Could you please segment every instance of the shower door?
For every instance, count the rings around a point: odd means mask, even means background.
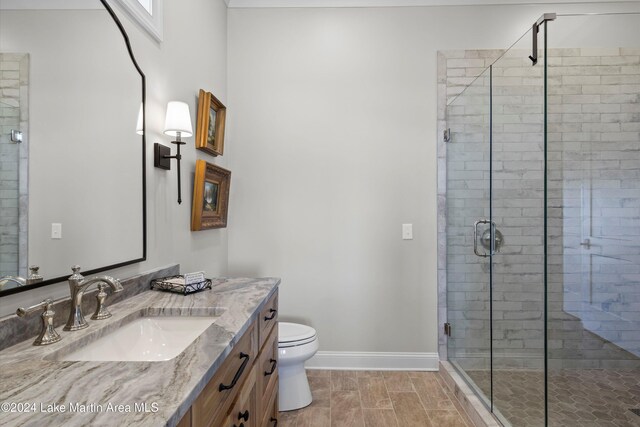
[[[447,145],[447,254],[448,320],[451,325],[451,336],[448,341],[449,360],[484,401],[487,406],[504,425],[545,426],[545,164],[545,73],[544,49],[531,52],[533,31],[529,30],[516,44],[496,58],[487,58],[487,69],[447,105],[447,122],[451,137]],[[536,34],[543,48],[544,23]],[[537,57],[535,66],[529,56]]]
[[[485,226],[482,222],[490,217],[490,69],[486,68],[478,78],[461,79],[462,86],[451,88],[448,94],[449,101],[446,112],[450,136],[447,146],[447,309],[448,321],[452,326],[447,342],[449,359],[463,375],[471,376],[466,379],[474,387],[477,394],[485,399],[485,403],[490,404],[491,388],[490,368],[491,364],[490,291],[490,261],[488,256],[479,256],[487,253],[474,234]]]

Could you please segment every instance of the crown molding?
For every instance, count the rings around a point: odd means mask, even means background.
[[[371,7],[406,7],[429,6],[493,6],[516,5],[530,5],[547,4],[551,5],[585,3],[637,3],[637,1],[627,0],[620,1],[614,0],[563,0],[559,1],[545,0],[225,0],[229,8],[348,8]]]

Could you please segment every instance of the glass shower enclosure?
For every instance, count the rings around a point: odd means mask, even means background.
[[[513,426],[640,426],[640,14],[625,14],[574,15],[546,14],[514,44],[489,64],[470,85],[448,103],[445,115],[450,136],[446,146],[447,321],[451,326],[447,343],[448,359],[502,424]]]

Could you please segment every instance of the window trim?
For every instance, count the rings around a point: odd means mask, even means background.
[[[136,0],[115,0],[124,9],[127,14],[158,42],[162,42],[163,38],[163,0],[152,0],[152,10],[153,14],[151,14]]]
[[[163,0],[152,0],[152,8],[153,14],[149,14],[145,8],[136,0],[115,0],[120,9],[124,10],[125,13],[154,39],[160,43],[163,39]],[[82,10],[93,9],[103,9],[102,4],[98,1],[93,2],[85,0],[2,0],[0,3],[0,10],[51,9],[78,9]]]

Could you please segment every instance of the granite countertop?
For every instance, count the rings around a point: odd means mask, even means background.
[[[33,338],[0,351],[0,417],[2,426],[173,426],[177,424],[214,374],[224,359],[280,283],[278,278],[239,279],[214,279],[212,290],[186,296],[156,291],[147,291],[108,307],[113,316],[107,320],[93,321],[87,317],[90,327],[79,331],[67,332],[57,328],[63,339],[59,342],[48,346],[38,347],[32,345]],[[159,362],[76,362],[52,360],[56,353],[73,351],[96,336],[107,333],[131,318],[132,314],[143,310],[151,314],[180,315],[221,315],[210,327],[173,360]],[[7,412],[7,404],[15,404],[9,408],[20,412]],[[147,411],[142,410],[145,403]]]

